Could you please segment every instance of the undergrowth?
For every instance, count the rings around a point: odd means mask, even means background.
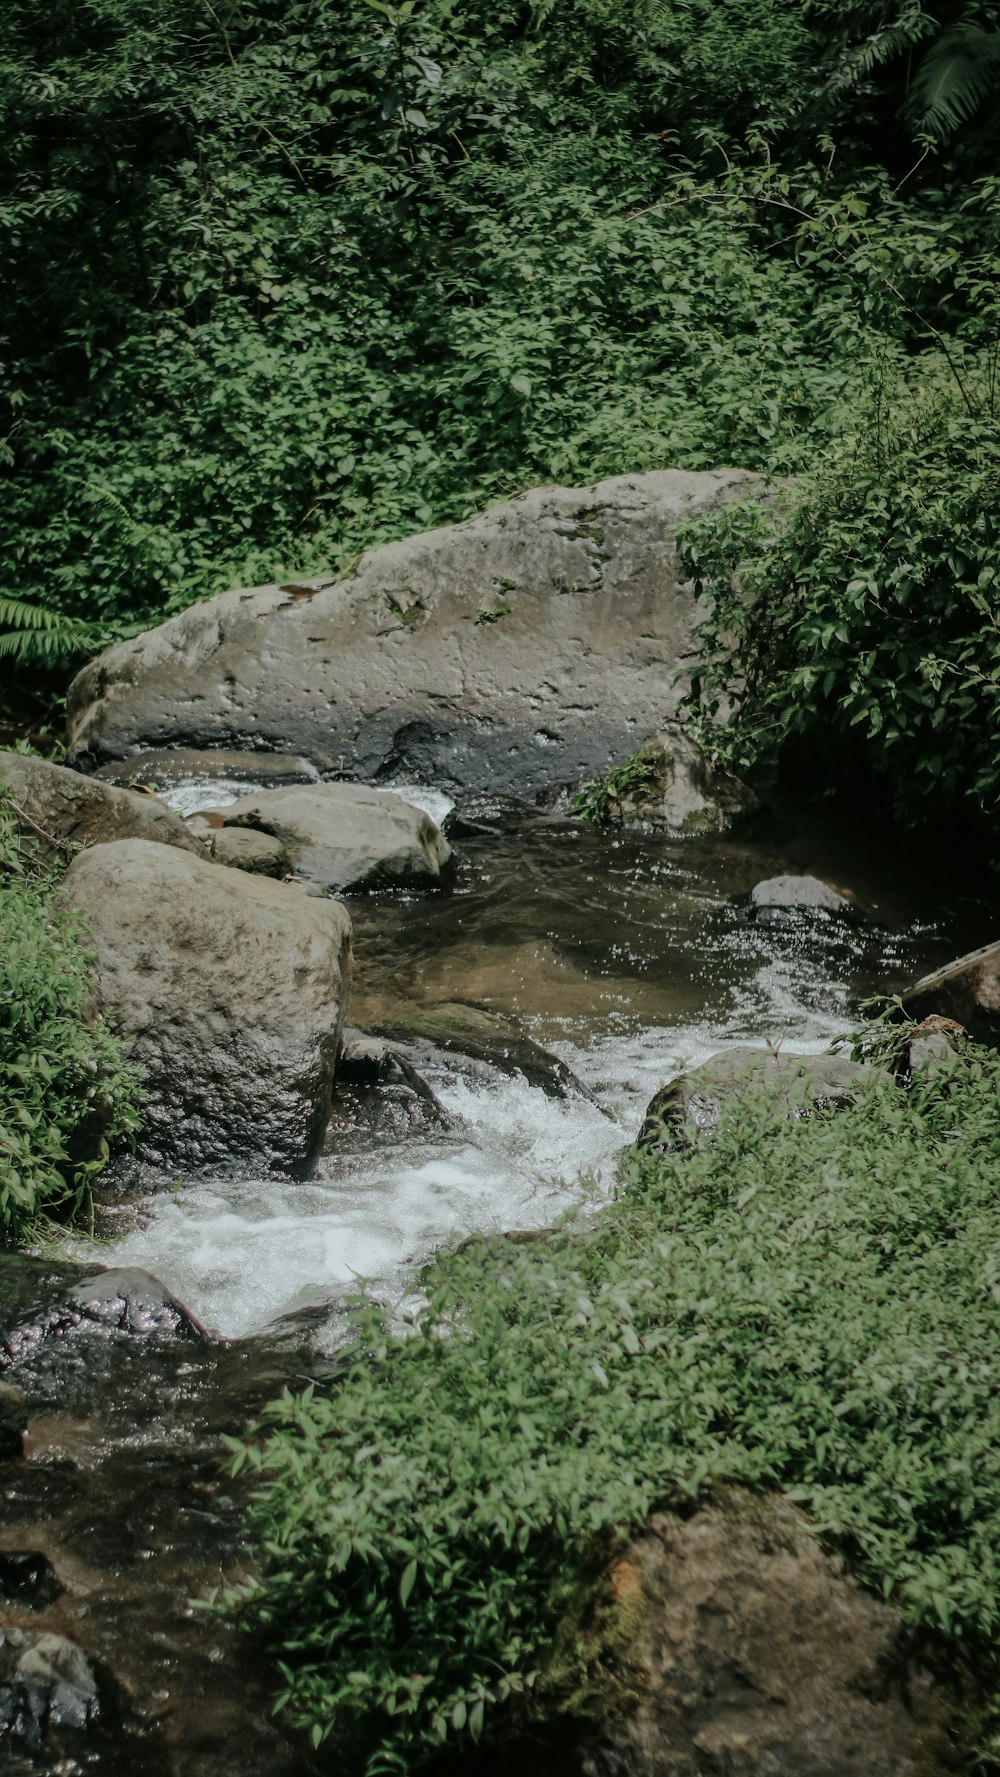
[[[79,918],[53,903],[57,877],[37,870],[21,848],[7,793],[0,784],[0,1186],[0,1247],[18,1245],[49,1221],[74,1222],[89,1214],[92,1176],[103,1167],[113,1145],[124,1140],[137,1126],[137,1078],[125,1064],[119,1042],[93,1008],[92,958]]]
[[[596,1217],[583,1214],[536,1241],[481,1240],[438,1258],[420,1283],[427,1305],[405,1336],[370,1306],[361,1309],[336,1388],[281,1397],[262,1436],[235,1456],[261,1473],[250,1526],[263,1569],[227,1606],[264,1633],[283,1661],[282,1706],[293,1720],[371,1773],[407,1772],[450,1738],[488,1733],[506,1697],[533,1684],[567,1592],[605,1561],[614,1532],[641,1524],[655,1502],[684,1503],[718,1482],[781,1490],[804,1506],[819,1533],[845,1552],[865,1584],[895,1601],[909,1621],[987,1648],[1000,1620],[1000,1197],[1000,1058],[977,1050],[907,1093],[879,1076],[848,1110],[791,1122],[767,1098],[749,1100],[688,1157],[631,1151],[623,1162],[618,1199]]]

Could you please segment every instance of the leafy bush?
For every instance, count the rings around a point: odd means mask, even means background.
[[[137,1128],[137,1079],[123,1062],[119,1043],[92,1008],[91,957],[78,918],[52,905],[53,879],[36,876],[22,857],[7,796],[0,785],[0,1035],[0,1246],[17,1245],[48,1220],[75,1220],[89,1204],[91,1179],[103,1166],[112,1146]]]
[[[1000,806],[1000,424],[994,364],[964,363],[960,383],[930,370],[914,382],[877,389],[866,429],[832,449],[828,463],[770,512],[743,506],[712,517],[689,532],[682,547],[699,590],[710,598],[710,615],[699,629],[693,690],[686,700],[704,744],[727,763],[744,768],[779,753],[794,735],[823,744],[828,772],[861,762],[900,818],[912,825],[947,811],[961,797],[992,813]],[[723,730],[716,723],[726,710],[735,712]]]
[[[656,1501],[687,1502],[718,1481],[783,1489],[850,1558],[865,1582],[897,1603],[909,1619],[987,1647],[1000,1622],[1000,1408],[996,1388],[1000,1278],[1000,1057],[976,1051],[957,1058],[947,1081],[917,1083],[907,1094],[880,1076],[849,1110],[792,1122],[767,1097],[751,1099],[689,1157],[632,1152],[623,1161],[621,1197],[595,1218],[579,1217],[544,1237],[477,1241],[437,1260],[420,1285],[427,1302],[408,1334],[363,1310],[334,1391],[282,1397],[262,1441],[238,1452],[262,1475],[251,1524],[263,1571],[227,1603],[264,1632],[283,1660],[282,1704],[293,1719],[375,1772],[406,1772],[453,1734],[478,1736],[510,1693],[532,1685],[569,1588],[607,1557],[614,1530],[640,1524]]]

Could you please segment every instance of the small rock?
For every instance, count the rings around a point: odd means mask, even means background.
[[[183,1330],[199,1337],[208,1337],[206,1330],[191,1312],[153,1275],[137,1267],[121,1267],[102,1271],[71,1287],[68,1298],[89,1320],[132,1334]]]
[[[432,887],[440,885],[452,852],[448,842],[429,816],[393,793],[361,785],[340,783],[295,789],[265,790],[212,812],[222,815],[223,831],[248,828],[269,836],[297,877],[327,893],[383,887]],[[214,840],[218,851],[222,834]]]
[[[99,1720],[102,1709],[98,1677],[81,1649],[68,1639],[54,1633],[0,1627],[0,1743],[5,1735],[25,1743],[32,1750],[40,1749],[50,1737],[53,1729],[87,1730]]]
[[[620,817],[680,833],[695,834],[725,832],[741,817],[747,817],[760,810],[757,795],[737,777],[714,765],[705,753],[678,728],[666,728],[650,738],[635,757],[649,772],[644,788],[621,797]]]
[[[809,875],[780,875],[757,884],[751,892],[750,900],[753,913],[760,924],[796,923],[801,916],[853,916],[857,911],[847,896],[816,877]]]
[[[0,1383],[0,1459],[18,1458],[23,1454],[23,1438],[28,1422],[26,1395],[19,1387],[5,1383]]]
[[[282,842],[273,836],[250,828],[241,828],[224,825],[213,833],[209,842],[213,862],[279,879],[289,871],[288,854]]]
[[[931,1015],[927,1017],[911,1031],[907,1044],[906,1073],[911,1080],[921,1076],[927,1077],[952,1068],[958,1049],[958,1040],[967,1034],[963,1026],[954,1020]]]

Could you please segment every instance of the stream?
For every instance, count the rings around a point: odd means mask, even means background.
[[[189,1601],[246,1571],[240,1533],[246,1486],[227,1479],[219,1433],[244,1434],[271,1395],[312,1375],[342,1335],[344,1306],[360,1285],[390,1303],[401,1302],[434,1249],[471,1232],[546,1225],[572,1202],[611,1191],[617,1154],[634,1137],[650,1097],[667,1078],[725,1046],[774,1044],[814,1053],[851,1026],[861,999],[889,992],[993,935],[985,894],[963,894],[947,860],[886,853],[879,837],[820,809],[789,805],[742,834],[686,839],[543,817],[457,837],[453,891],[429,898],[383,892],[349,899],[356,953],[351,1025],[400,1033],[439,1108],[422,1116],[370,1095],[367,1107],[339,1099],[323,1157],[308,1181],[218,1176],[168,1179],[148,1198],[106,1192],[96,1242],[69,1240],[28,1273],[17,1257],[0,1260],[0,1346],[12,1327],[42,1327],[7,1373],[29,1396],[30,1430],[25,1461],[0,1466],[0,1606],[9,1554],[43,1555],[62,1590],[7,1598],[3,1621],[70,1635],[114,1678],[101,1735],[80,1748],[20,1748],[2,1771],[20,1777],[308,1777],[312,1757],[269,1716],[270,1666],[227,1624],[193,1609]],[[226,1343],[115,1337],[87,1327],[55,1339],[45,1306],[96,1263],[148,1269]],[[744,897],[762,877],[811,871],[852,892],[867,917],[857,923],[820,919],[786,929],[751,923]],[[505,1066],[436,1043],[432,1032],[487,1012],[566,1063],[579,1084],[560,1096]],[[226,782],[170,795],[184,812],[240,794],[244,786]],[[400,792],[443,815],[436,792],[403,786]]]

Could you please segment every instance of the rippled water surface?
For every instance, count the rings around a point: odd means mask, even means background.
[[[353,898],[356,967],[350,1021],[365,1029],[405,1030],[415,1014],[477,1007],[507,1018],[566,1061],[591,1095],[556,1099],[524,1080],[438,1050],[421,1065],[451,1124],[406,1134],[390,1123],[327,1153],[309,1181],[178,1179],[173,1192],[155,1198],[123,1238],[90,1253],[105,1262],[139,1264],[155,1272],[207,1323],[230,1336],[245,1333],[304,1300],[343,1296],[362,1278],[383,1295],[398,1296],[437,1244],[473,1230],[545,1224],[584,1187],[607,1189],[619,1150],[635,1134],[650,1096],[666,1078],[724,1045],[773,1043],[814,1052],[850,1025],[860,999],[896,987],[990,933],[983,905],[942,895],[925,871],[813,816],[787,814],[750,838],[692,839],[590,829],[570,821],[531,820],[518,831],[458,838],[454,892],[429,898],[385,894]],[[811,870],[853,893],[865,917],[854,924],[823,920],[789,931],[753,925],[742,900],[761,877]],[[399,791],[442,815],[434,791]],[[245,786],[212,784],[217,803]]]

